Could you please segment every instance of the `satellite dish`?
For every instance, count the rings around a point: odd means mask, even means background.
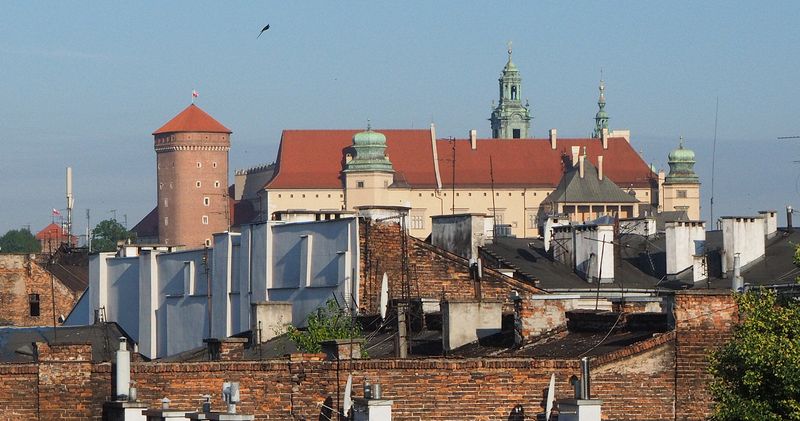
[[[382,280],[381,285],[379,300],[379,309],[382,320],[386,318],[388,302],[388,277],[386,272],[384,272]]]
[[[352,406],[352,400],[351,396],[352,392],[352,375],[348,375],[347,383],[346,383],[342,408],[344,416],[347,416]]]
[[[555,390],[555,373],[552,373],[548,389],[546,404],[545,419],[549,421],[551,413],[553,408],[553,403]]]

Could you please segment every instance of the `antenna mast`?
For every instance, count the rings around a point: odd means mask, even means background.
[[[67,242],[69,246],[72,246],[72,212],[74,205],[74,199],[72,189],[72,168],[67,166],[66,171],[66,191],[67,213],[66,232],[67,230]]]
[[[716,147],[717,137],[718,115],[718,96],[716,99],[715,117],[714,134],[713,146],[712,151],[712,168],[711,187],[710,210],[710,221],[712,228],[715,226],[714,219],[714,214],[713,210],[714,202],[714,191],[715,169]]]

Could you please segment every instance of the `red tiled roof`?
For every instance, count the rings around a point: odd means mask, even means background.
[[[469,139],[456,139],[456,186],[491,186],[490,156],[495,187],[512,186],[541,186],[556,187],[563,173],[561,154],[571,155],[571,146],[586,147],[589,160],[597,166],[597,155],[604,155],[604,174],[621,187],[648,186],[653,175],[649,167],[624,138],[608,138],[608,150],[603,150],[600,139],[564,139],[557,140],[557,149],[551,149],[549,139],[478,139],[476,150],[472,150]],[[342,172],[345,156],[352,144],[352,137],[362,130],[285,130],[283,134],[277,160],[277,175],[264,187],[275,189],[342,189]],[[414,188],[428,188],[436,186],[430,130],[377,130],[387,137],[387,154],[396,172],[395,179],[404,181]],[[448,139],[437,139],[436,143],[442,187],[450,186],[452,181],[452,145]]]
[[[597,156],[604,155],[604,174],[621,187],[640,186],[649,186],[649,180],[653,175],[649,167],[624,138],[608,138],[608,149],[604,150],[600,139],[584,138],[558,139],[556,150],[551,149],[549,139],[478,139],[476,150],[472,150],[469,140],[456,140],[456,185],[487,187],[491,185],[490,168],[490,156],[492,161],[491,169],[495,186],[557,186],[563,174],[562,155],[571,156],[572,146],[579,146],[581,155],[585,146],[588,160],[597,167]],[[450,186],[452,182],[452,144],[447,139],[438,139],[437,143],[440,171],[443,187]]]
[[[344,166],[345,156],[352,144],[353,135],[364,130],[285,130],[282,136],[277,163],[277,173],[266,186],[277,189],[306,188],[333,189],[342,188],[341,173]],[[429,130],[377,130],[386,136],[388,146],[386,152],[396,172],[401,174],[411,186],[435,185],[435,178],[432,149]]]
[[[34,237],[38,240],[47,239],[54,239],[67,236],[67,232],[58,224],[54,223],[51,223],[37,233]]]
[[[193,103],[172,119],[154,132],[153,135],[166,133],[183,132],[198,132],[221,133],[231,133],[231,131]]]

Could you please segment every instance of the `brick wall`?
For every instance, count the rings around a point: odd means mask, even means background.
[[[43,420],[72,419],[88,419],[96,412],[93,406],[93,391],[95,383],[92,378],[92,356],[91,345],[85,344],[80,345],[54,344],[37,343],[36,350],[38,357],[38,382],[37,386],[39,406],[39,418]]]
[[[62,314],[66,316],[71,310],[79,296],[61,283],[58,279],[54,278],[54,287],[51,291],[51,275],[41,266],[27,254],[0,254],[0,325],[27,326],[50,326],[55,318]],[[30,316],[29,294],[39,294],[40,316]],[[52,299],[54,293],[55,297],[55,317],[53,314]]]
[[[738,309],[730,291],[698,293],[689,292],[676,294],[674,309],[676,328],[676,369],[677,373],[676,384],[676,420],[689,420],[705,418],[712,413],[713,401],[707,389],[710,378],[708,371],[708,354],[730,339],[734,325],[738,322]]]
[[[37,410],[38,406],[37,395],[38,369],[36,364],[6,364],[0,366],[0,420],[18,420],[37,419]]]
[[[416,238],[408,236],[408,248],[411,295],[417,297],[438,299],[470,299],[475,297],[477,287],[470,277],[468,260],[456,255],[437,248]],[[377,312],[377,299],[383,273],[387,273],[389,281],[390,298],[399,298],[401,294],[402,261],[400,224],[393,222],[372,223],[368,221],[360,224],[361,257],[360,268],[361,277],[360,300],[364,309],[371,313]],[[484,268],[480,291],[484,298],[507,300],[509,294],[512,290],[532,292],[542,292],[537,288],[505,276],[492,269]]]
[[[527,339],[550,332],[566,328],[567,323],[566,312],[577,308],[578,299],[572,298],[556,298],[555,296],[546,298],[534,298],[529,295],[522,295],[519,305],[519,315],[521,323],[521,334],[524,339]]]

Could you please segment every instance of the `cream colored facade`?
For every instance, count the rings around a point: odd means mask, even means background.
[[[507,188],[495,189],[493,203],[491,189],[477,188],[455,188],[455,207],[453,208],[453,190],[397,188],[386,188],[370,189],[366,187],[377,181],[382,182],[380,178],[370,180],[370,176],[350,174],[348,178],[348,190],[307,190],[303,189],[283,190],[272,189],[264,192],[263,209],[267,209],[267,215],[280,210],[355,210],[357,206],[374,205],[405,205],[411,207],[408,224],[411,234],[419,238],[426,238],[431,232],[431,216],[455,213],[482,213],[488,215],[495,215],[496,223],[510,225],[512,234],[521,237],[538,237],[537,218],[542,202],[552,190],[547,188]],[[349,184],[357,185],[357,181],[364,181],[364,188],[350,188]]]
[[[663,211],[675,211],[686,210],[689,220],[700,220],[700,184],[691,184],[687,183],[677,184],[665,183],[663,186]]]

